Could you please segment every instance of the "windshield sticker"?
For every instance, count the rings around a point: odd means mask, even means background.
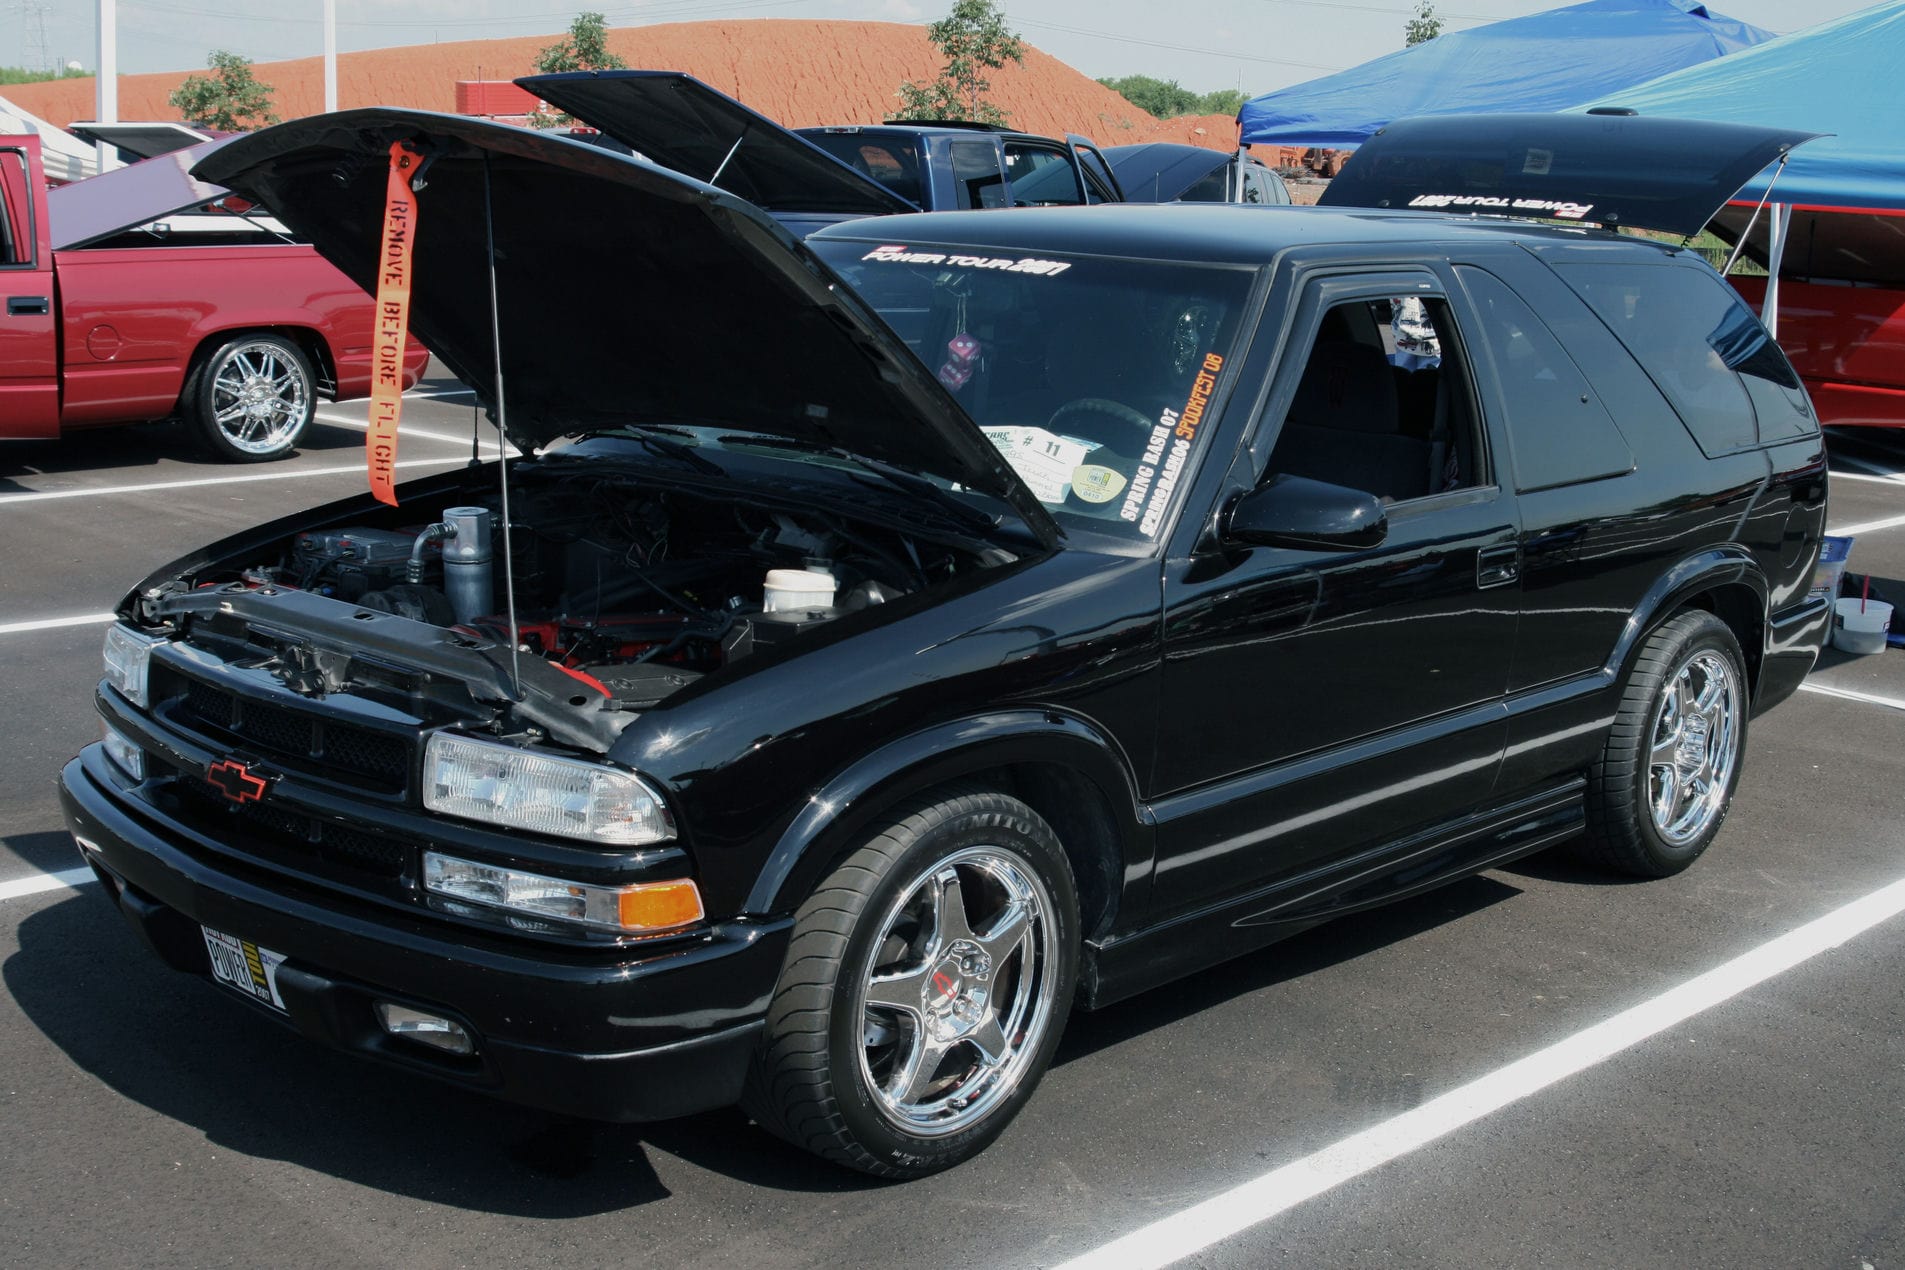
[[[1026,426],[986,427],[983,432],[1042,504],[1062,504],[1071,490],[1072,476],[1094,446],[1089,442],[1061,436],[1041,427]]]
[[[1049,277],[1056,276],[1072,267],[1069,263],[1026,257],[1010,259],[917,250],[901,245],[881,245],[862,257],[863,262],[939,265],[963,269],[990,270]]]
[[[1206,354],[1182,412],[1165,409],[1159,418],[1120,511],[1121,520],[1136,521],[1145,537],[1155,537],[1200,425],[1224,360],[1218,353]]]
[[[1081,464],[1071,474],[1071,492],[1084,502],[1098,504],[1109,502],[1123,490],[1127,482],[1123,475],[1110,467],[1093,464]]]
[[[1525,152],[1522,173],[1526,175],[1549,175],[1553,158],[1552,152],[1546,149],[1530,148]]]
[[[1560,219],[1583,220],[1593,211],[1594,204],[1526,198],[1511,199],[1497,196],[1434,194],[1421,194],[1409,200],[1408,207],[1434,209],[1451,208],[1530,212],[1540,213]]]

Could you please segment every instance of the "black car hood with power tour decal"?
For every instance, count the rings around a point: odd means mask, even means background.
[[[1362,145],[1318,200],[1322,206],[1421,210],[1591,222],[1692,236],[1754,176],[1798,145],[1826,134],[1748,125],[1618,114],[1504,114],[1420,117],[1392,122]]]
[[[575,71],[518,78],[516,84],[585,124],[628,145],[648,160],[735,194],[768,211],[778,213],[821,213],[856,217],[918,211],[919,207],[770,119],[684,73],[646,70]]]
[[[499,341],[508,433],[517,446],[532,451],[565,436],[634,424],[702,425],[757,432],[842,451],[947,480],[1005,500],[1047,546],[1062,535],[1048,512],[936,378],[856,294],[762,210],[728,193],[645,162],[561,138],[463,117],[375,107],[301,119],[233,140],[195,172],[266,205],[345,274],[374,294],[391,144],[407,140],[426,156],[419,168],[410,329],[495,412]],[[499,340],[492,337],[485,201],[493,207]]]

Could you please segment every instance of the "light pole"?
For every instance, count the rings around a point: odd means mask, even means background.
[[[95,118],[102,123],[116,123],[118,110],[116,38],[116,0],[98,0],[97,35],[97,60]],[[96,160],[98,172],[106,171],[110,146],[104,140],[96,143]]]
[[[323,108],[326,113],[337,111],[336,40],[336,0],[323,0]]]

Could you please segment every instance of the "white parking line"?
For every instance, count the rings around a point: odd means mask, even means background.
[[[1195,1254],[1619,1054],[1905,912],[1904,878],[1762,945],[1664,993],[1393,1118],[1148,1225],[1063,1264],[1058,1270],[1133,1270],[1137,1267],[1162,1267]]]
[[[0,509],[14,504],[48,500],[124,494],[220,485],[296,479],[365,472],[364,462],[345,465],[282,471],[270,471],[228,476],[49,491],[37,491],[0,496]],[[401,460],[394,467],[445,466],[463,461],[455,458]]]
[[[469,447],[471,443],[471,437],[409,427],[401,427],[398,442],[413,438],[447,442]],[[369,423],[318,410],[313,416],[321,421],[362,431],[368,431]],[[479,441],[480,445],[486,457],[494,457],[499,450],[493,441]]]
[[[1800,685],[1801,690],[1822,695],[1874,704],[1905,711],[1905,700],[1860,692],[1809,681]]]
[[[437,399],[464,396],[474,396],[474,390],[467,388],[460,389],[424,392],[414,391],[403,393],[404,399]]]
[[[98,613],[65,617],[0,624],[0,635],[12,634],[68,627],[103,624],[114,620],[114,613]]]
[[[1834,456],[1834,462],[1842,463],[1862,469],[1858,472],[1849,472],[1833,469],[1829,476],[1848,479],[1880,481],[1890,483],[1905,483],[1905,476],[1892,469],[1885,468],[1853,456]]]
[[[1861,533],[1868,533],[1905,525],[1905,514],[1884,519],[1828,529],[1826,533],[1836,536],[1855,536]]]
[[[37,874],[28,877],[0,883],[0,901],[67,887],[74,888],[99,880],[90,868],[82,867],[49,874]]]

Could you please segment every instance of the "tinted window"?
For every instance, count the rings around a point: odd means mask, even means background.
[[[965,209],[1005,206],[1004,178],[999,163],[997,150],[991,141],[953,141],[949,147],[958,208]]]
[[[1798,380],[1784,356],[1732,290],[1712,270],[1662,262],[1613,264],[1560,263],[1555,268],[1617,334],[1674,407],[1709,456],[1756,445],[1761,439],[1775,440],[1813,430]]]
[[[1432,357],[1395,352],[1391,324],[1396,305],[1391,298],[1353,300],[1333,306],[1322,315],[1270,459],[1266,475],[1300,476],[1374,494],[1389,502],[1407,501],[1483,483],[1486,464],[1472,407],[1473,395],[1457,351],[1447,304],[1439,297],[1423,294],[1410,296],[1438,352]]]
[[[31,219],[28,209],[29,187],[23,154],[17,151],[0,151],[0,265],[31,263],[35,254],[29,226]]]
[[[1159,537],[1194,473],[1215,422],[1209,413],[1226,376],[1254,277],[1250,270],[1070,256],[1034,257],[987,248],[877,240],[812,239],[808,245],[898,330],[1062,525],[1144,543]]]
[[[846,164],[914,203],[922,203],[923,196],[917,147],[911,139],[883,136],[871,137],[853,133],[802,133],[803,137]]]
[[[1517,488],[1529,491],[1626,473],[1636,465],[1631,450],[1584,375],[1530,308],[1497,278],[1476,268],[1456,267],[1481,317],[1481,335],[1494,361],[1511,442]]]
[[[1003,147],[1013,206],[1078,205],[1085,201],[1075,170],[1064,153],[1043,148],[1008,142]]]
[[[1187,188],[1178,198],[1183,202],[1225,202],[1228,197],[1229,167],[1218,167]]]

